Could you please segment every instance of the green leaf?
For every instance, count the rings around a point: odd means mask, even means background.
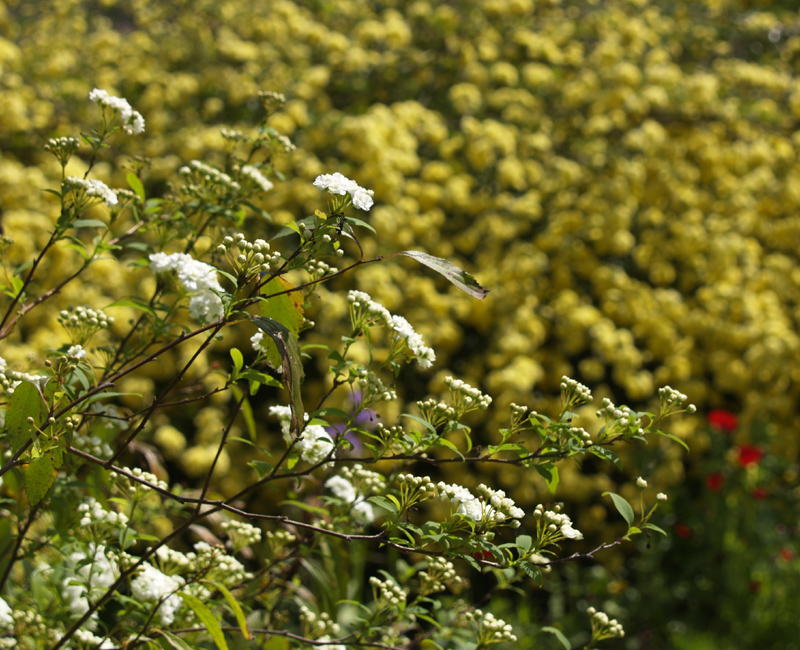
[[[551,494],[555,494],[559,481],[559,474],[557,466],[550,464],[546,464],[544,465],[534,465],[537,472],[545,478],[549,490]]]
[[[279,322],[271,318],[256,317],[252,320],[261,330],[268,334],[275,343],[281,358],[284,378],[288,385],[292,415],[292,433],[297,436],[302,428],[304,410],[300,388],[305,375],[300,361],[301,355],[296,335]]]
[[[622,470],[622,462],[618,455],[613,451],[597,445],[593,445],[587,449],[591,453],[605,460],[612,462],[618,469]]]
[[[40,502],[54,482],[55,474],[54,464],[52,455],[48,453],[32,460],[25,469],[25,488],[31,505],[35,505]]]
[[[633,526],[634,516],[634,512],[632,506],[621,496],[612,492],[603,492],[603,496],[610,496],[616,508],[628,524],[629,528]]]
[[[281,293],[295,288],[281,277],[274,277],[260,289],[260,293],[263,298],[260,302],[260,313],[262,317],[274,319],[297,337],[304,319],[303,298],[302,292],[296,291],[289,293]],[[280,354],[274,341],[265,341],[264,345],[266,349],[267,357],[271,365],[277,369],[281,364]]]
[[[533,545],[533,541],[530,535],[521,535],[516,538],[516,545],[526,550],[530,550]]]
[[[676,442],[682,446],[688,453],[690,450],[689,446],[682,440],[676,436],[660,430],[655,430],[654,433],[668,438]]]
[[[536,564],[527,561],[523,561],[518,564],[523,570],[526,574],[534,580],[538,586],[541,586],[543,582],[543,576],[540,568]]]
[[[231,348],[229,352],[231,357],[234,364],[234,368],[237,374],[241,371],[244,361],[242,353],[236,348]]]
[[[445,259],[439,258],[420,251],[403,251],[395,254],[403,255],[411,258],[432,269],[442,275],[449,281],[466,293],[477,299],[482,300],[487,296],[488,290],[484,288],[469,274]]]
[[[136,175],[131,172],[127,172],[126,179],[129,186],[140,198],[144,202],[146,197],[145,196],[145,192],[142,184],[140,180]]]
[[[79,219],[71,222],[71,227],[76,228],[90,228],[88,227],[106,228],[107,224],[103,221],[91,219]]]
[[[430,423],[423,419],[413,415],[409,414],[402,414],[401,418],[402,417],[408,418],[413,420],[417,422],[423,426],[427,430],[432,434],[436,434],[436,430],[434,426]]]
[[[184,640],[173,633],[165,630],[160,631],[162,636],[169,644],[169,645],[177,650],[196,650],[197,647],[191,645]]]
[[[245,423],[251,441],[255,442],[257,436],[256,425],[252,407],[249,401],[242,390],[237,385],[231,385],[231,390],[234,397],[237,401],[241,401],[241,413]]]
[[[194,612],[200,621],[209,633],[217,646],[218,650],[229,650],[220,625],[209,608],[201,601],[196,597],[190,594],[182,592],[177,593]]]
[[[455,444],[448,440],[444,438],[439,438],[435,443],[435,445],[443,446],[449,449],[458,455],[462,460],[466,457],[459,451]]]
[[[232,610],[233,611],[243,635],[246,640],[251,640],[252,636],[248,628],[244,613],[240,605],[231,592],[221,583],[213,581],[209,581],[210,584],[221,593]]]
[[[561,631],[556,628],[548,626],[544,626],[546,627],[542,627],[540,631],[549,633],[554,635],[563,646],[567,650],[571,650],[572,648],[571,644]]]
[[[382,496],[371,496],[366,500],[393,514],[397,514],[399,511],[398,507],[391,501],[387,498]]]
[[[277,505],[281,506],[285,506],[287,505],[296,507],[299,509],[311,514],[322,515],[328,515],[329,513],[327,509],[309,505],[303,501],[293,500],[284,500]]]
[[[273,465],[267,462],[263,461],[254,460],[246,463],[255,470],[260,478],[262,478],[274,469]]]
[[[34,437],[35,425],[41,427],[47,414],[47,410],[37,386],[30,381],[22,381],[16,388],[10,398],[6,411],[6,429],[11,437],[11,451],[15,453],[29,440]],[[34,424],[28,423],[28,418],[33,418]]]
[[[374,233],[377,231],[369,224],[358,218],[346,216],[345,219],[346,222],[356,226],[359,226],[367,229]]]
[[[645,523],[647,524],[643,524],[642,528],[653,530],[665,536],[669,535],[662,529],[656,525],[651,523]]]
[[[145,302],[135,299],[123,299],[114,302],[103,309],[107,309],[113,307],[128,307],[142,311],[154,316],[156,315],[155,311]]]

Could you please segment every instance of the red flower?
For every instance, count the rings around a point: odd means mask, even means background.
[[[786,561],[791,561],[794,557],[794,553],[791,549],[787,547],[783,547],[780,552],[781,558]]]
[[[728,411],[720,409],[711,410],[707,415],[707,420],[710,426],[715,429],[726,433],[730,433],[736,429],[738,425],[738,419],[736,415]]]
[[[763,456],[763,452],[759,447],[752,445],[744,445],[738,448],[738,463],[740,467],[747,467],[747,466],[759,463]]]
[[[759,486],[752,490],[751,494],[754,499],[761,500],[765,499],[769,496],[769,492],[767,488]]]
[[[491,552],[487,550],[480,550],[472,554],[473,558],[477,560],[492,560],[493,556]]]
[[[677,522],[674,527],[675,533],[680,537],[686,539],[693,537],[693,531],[688,526],[681,522]]]
[[[706,484],[709,489],[714,492],[719,492],[724,485],[725,481],[724,475],[720,472],[714,472],[706,475]]]

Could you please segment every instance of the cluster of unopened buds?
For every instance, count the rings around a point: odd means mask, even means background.
[[[400,487],[400,501],[405,507],[409,507],[434,496],[437,494],[437,487],[428,477],[402,473],[397,476],[396,480]]]
[[[360,388],[361,394],[361,406],[365,408],[380,401],[391,401],[397,398],[397,392],[393,389],[388,389],[378,376],[373,372],[361,367],[351,367],[350,373]]]
[[[101,199],[108,207],[112,207],[118,203],[117,195],[103,182],[95,179],[84,179],[79,177],[72,176],[65,178],[62,182],[62,188],[66,191],[74,191],[76,196],[75,202],[84,207],[94,199]]]
[[[113,317],[107,316],[100,310],[95,310],[87,306],[69,308],[60,312],[58,318],[59,323],[66,329],[74,345],[79,346],[84,344],[99,330],[109,328],[114,322]],[[77,346],[74,351],[78,357],[78,351]]]
[[[487,409],[493,400],[487,395],[482,394],[480,390],[471,386],[464,381],[448,376],[445,379],[445,384],[449,387],[455,410],[457,417],[476,409]]]
[[[300,618],[307,630],[306,635],[317,639],[322,636],[329,635],[338,636],[341,632],[340,627],[336,622],[332,621],[330,616],[324,612],[318,615],[311,611],[306,605],[300,607]]]
[[[685,394],[668,386],[666,386],[659,389],[658,393],[662,404],[661,411],[662,416],[681,408],[688,398]],[[693,404],[688,404],[684,409],[687,413],[692,414],[696,412],[696,406]]]
[[[269,273],[271,265],[281,260],[281,255],[278,251],[272,252],[269,243],[261,239],[257,239],[253,242],[246,241],[244,234],[238,233],[232,236],[226,236],[217,248],[217,252],[226,256],[234,270],[246,278],[250,278],[257,273]]]
[[[274,531],[269,531],[264,534],[265,539],[273,557],[280,555],[284,549],[292,544],[296,541],[296,536],[289,531],[283,529],[279,529]]]
[[[561,380],[560,389],[566,406],[569,408],[590,402],[592,399],[592,394],[589,388],[577,381],[564,375]]]
[[[128,518],[125,514],[107,510],[95,499],[90,497],[88,500],[78,505],[77,510],[81,517],[79,524],[81,528],[86,528],[90,526],[108,526],[112,528],[124,528],[127,524]]]
[[[422,401],[417,401],[416,406],[420,411],[423,418],[434,426],[437,426],[443,423],[456,418],[456,409],[444,402],[440,402],[432,398]]]
[[[49,151],[60,163],[64,167],[72,156],[79,149],[79,139],[72,137],[60,137],[58,138],[51,138],[44,146],[45,150]]]
[[[569,432],[570,436],[577,441],[580,446],[586,446],[591,445],[591,434],[584,429],[580,427],[570,427]]]
[[[186,166],[179,168],[178,173],[186,179],[187,183],[181,190],[193,196],[220,196],[231,193],[238,194],[242,186],[229,175],[207,164],[197,160],[193,160]]]
[[[321,260],[312,260],[307,265],[306,269],[312,281],[325,277],[335,271],[335,267]]]
[[[394,425],[387,427],[381,422],[377,422],[375,429],[375,434],[377,435],[387,448],[390,448],[394,442],[402,438],[404,431],[402,425]]]
[[[378,578],[373,576],[369,580],[370,585],[372,586],[376,603],[379,609],[386,607],[396,607],[405,602],[407,594],[404,589],[389,579],[382,581]]]
[[[597,610],[593,607],[589,607],[586,612],[591,616],[592,628],[592,642],[617,637],[621,638],[626,635],[621,624],[615,619],[609,619],[608,615],[603,612]]]
[[[271,191],[274,187],[273,183],[261,172],[259,168],[253,165],[244,165],[240,167],[236,166],[233,169],[234,172],[238,172],[243,182],[249,183],[265,192]]]
[[[154,489],[154,487],[164,491],[168,490],[168,484],[163,480],[158,479],[157,476],[140,468],[135,468],[130,472],[135,478],[130,480],[131,486],[134,491],[139,494],[144,494]],[[135,479],[141,479],[140,481]]]
[[[442,592],[448,587],[456,591],[460,589],[463,585],[463,581],[456,573],[453,564],[444,558],[435,556],[428,559],[428,571],[422,571],[417,575],[420,582],[420,593],[423,595]]]
[[[537,522],[538,544],[538,548],[542,548],[546,546],[557,542],[565,538],[577,540],[583,539],[582,533],[573,527],[572,521],[569,516],[561,512],[562,508],[560,504],[553,506],[552,510],[546,510],[542,504],[538,504],[535,509],[533,515]]]
[[[485,613],[480,608],[464,613],[463,618],[465,622],[477,625],[479,641],[479,648],[491,644],[505,642],[516,642],[517,638],[513,633],[513,629],[511,625],[502,620],[497,618],[489,612]]]
[[[221,528],[226,532],[235,552],[237,552],[243,548],[252,544],[255,544],[261,541],[261,530],[258,528],[248,523],[235,520],[222,522]]]

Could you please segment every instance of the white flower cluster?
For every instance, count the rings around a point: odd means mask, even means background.
[[[565,396],[567,403],[578,404],[589,403],[592,399],[592,395],[590,389],[579,382],[564,375],[561,379],[560,389]]]
[[[624,637],[625,633],[621,624],[615,619],[609,619],[608,615],[603,612],[597,610],[593,607],[589,607],[586,612],[591,616],[592,624],[592,636],[593,640],[600,640],[615,637]]]
[[[125,514],[107,510],[97,501],[94,498],[90,497],[78,506],[77,510],[81,517],[79,524],[81,528],[96,525],[123,528],[128,524],[128,518]]]
[[[118,201],[117,195],[102,181],[91,179],[84,179],[74,176],[70,176],[62,181],[63,186],[67,189],[82,191],[88,196],[100,198],[110,207],[116,205]]]
[[[495,510],[494,518],[497,523],[501,523],[507,519],[522,519],[525,515],[525,511],[516,506],[515,502],[511,498],[507,497],[503,490],[494,490],[484,484],[478,486],[477,491],[491,506]]]
[[[347,178],[337,171],[336,173],[319,175],[312,184],[320,190],[327,190],[330,194],[341,195],[349,194],[353,204],[355,207],[365,211],[369,211],[373,204],[373,191],[362,188],[354,181]]]
[[[546,510],[542,504],[538,504],[535,509],[533,515],[537,521],[537,525],[542,529],[547,543],[553,543],[562,538],[577,540],[583,539],[583,535],[579,530],[575,529],[569,516],[561,512],[561,505],[554,506],[552,510]]]
[[[74,345],[69,347],[66,353],[70,359],[79,360],[85,357],[87,353],[85,349],[80,345]]]
[[[145,129],[145,121],[141,114],[134,110],[132,108],[126,99],[109,95],[107,91],[96,88],[89,93],[89,99],[92,101],[108,107],[119,113],[125,130],[127,133],[135,135],[141,134]]]
[[[323,460],[334,447],[334,443],[330,435],[322,425],[307,425],[295,445],[295,449],[299,452],[301,459],[311,464],[316,464]],[[291,409],[287,406],[273,406],[269,408],[269,413],[279,419],[284,439],[288,446],[292,443],[291,430]]]
[[[75,630],[75,632],[73,637],[77,643],[82,644],[82,646],[98,650],[113,650],[119,647],[118,645],[108,638],[100,637],[87,630],[81,629]]]
[[[89,600],[94,601],[100,596],[118,579],[120,574],[116,561],[112,561],[114,555],[106,553],[106,546],[90,543],[88,547],[88,555],[79,550],[69,555],[69,563],[73,569],[63,582],[63,594],[73,616],[82,616],[90,609]]]
[[[157,610],[161,623],[166,626],[172,625],[175,615],[184,601],[175,593],[184,586],[185,581],[182,577],[175,575],[170,576],[163,573],[155,567],[149,564],[145,564],[139,570],[131,583],[131,593],[134,598],[142,602],[160,602]]]
[[[405,318],[397,315],[392,315],[392,324],[393,328],[397,333],[396,337],[399,339],[405,339],[407,347],[412,351],[416,358],[419,366],[423,368],[430,368],[435,360],[436,356],[432,348],[426,347],[422,338]]]
[[[274,187],[273,183],[262,174],[259,169],[251,165],[244,165],[241,169],[242,175],[246,177],[261,188],[265,192],[271,191]]]
[[[393,326],[391,313],[382,305],[374,300],[366,292],[354,290],[350,290],[347,295],[347,300],[350,306],[351,319],[354,329],[359,329],[364,326],[376,325]]]
[[[216,270],[213,266],[193,259],[190,255],[183,253],[168,254],[161,252],[149,255],[151,271],[158,274],[176,270],[179,281],[190,295],[189,311],[192,318],[207,322],[212,322],[220,319],[223,315],[224,311],[221,299],[215,292],[222,293],[223,291],[219,283]]]
[[[456,507],[456,512],[466,516],[476,522],[491,525],[504,523],[507,519],[518,519],[524,517],[524,511],[516,506],[513,500],[507,497],[502,490],[494,490],[483,484],[478,487],[480,498],[476,497],[465,487],[455,484],[449,485],[441,482],[436,485],[439,496],[443,500],[448,499],[452,507]],[[520,523],[514,522],[512,526],[517,527]]]
[[[389,606],[398,606],[401,602],[405,602],[407,595],[404,589],[389,579],[382,581],[378,578],[373,576],[368,580],[376,595],[376,601],[378,601],[378,608]]]
[[[192,563],[191,559],[181,552],[174,550],[162,544],[155,552],[162,569],[172,570],[189,569]]]
[[[241,185],[235,181],[227,174],[207,164],[197,160],[192,160],[189,165],[179,168],[178,173],[189,178],[193,173],[197,173],[198,177],[206,184],[212,186],[220,186],[226,191],[231,191],[237,194],[241,189]],[[195,192],[198,188],[196,186],[190,185],[188,189]]]
[[[296,536],[292,533],[286,530],[279,529],[275,531],[267,531],[265,534],[265,538],[273,556],[279,555],[283,549],[296,541]]]
[[[366,496],[382,490],[385,484],[384,478],[380,474],[365,469],[359,464],[355,464],[352,469],[344,467],[339,475],[331,477],[326,481],[325,486],[336,496],[352,506],[351,511],[355,518],[370,523],[374,522],[375,514],[372,505],[365,500]]]
[[[491,613],[485,613],[479,609],[475,609],[474,611],[465,613],[464,618],[469,622],[473,622],[477,623],[479,631],[479,635],[486,645],[499,642],[513,642],[517,641],[517,637],[513,634],[513,630],[512,626],[497,618]]]
[[[231,520],[222,523],[221,527],[228,535],[230,541],[236,552],[249,545],[257,543],[261,541],[261,530],[258,528],[248,523],[235,520]]]

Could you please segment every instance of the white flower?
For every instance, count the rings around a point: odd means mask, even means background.
[[[123,127],[127,133],[136,135],[142,133],[145,129],[145,122],[140,113],[134,111],[126,99],[109,95],[107,91],[96,88],[90,92],[89,99],[104,106],[106,106],[119,113],[123,123]]]
[[[636,482],[638,487],[642,489],[646,488],[648,484],[646,480],[641,477],[638,477]]]
[[[341,195],[350,194],[353,205],[358,208],[367,211],[372,207],[373,203],[372,197],[374,192],[361,187],[354,181],[345,177],[341,173],[337,172],[336,173],[319,175],[312,184],[319,189],[326,190],[332,194]]]
[[[83,349],[81,345],[72,345],[67,351],[67,356],[78,359],[84,358],[86,355],[86,350]]]
[[[92,196],[100,198],[110,207],[118,203],[118,199],[115,193],[109,187],[99,180],[88,180],[73,176],[70,176],[63,181],[63,184],[69,188],[83,190],[87,196]]]
[[[409,349],[415,356],[420,367],[425,368],[429,368],[436,359],[435,352],[430,348],[425,345],[422,338],[405,318],[397,315],[392,315],[392,325],[397,334],[397,339],[406,339],[406,343]]]
[[[81,616],[89,610],[89,597],[94,598],[100,594],[94,593],[107,590],[119,577],[119,568],[107,558],[105,546],[92,543],[89,546],[89,555],[79,551],[72,553],[69,557],[69,561],[72,566],[81,566],[63,580],[63,593],[73,616]],[[89,562],[85,563],[86,558],[90,558]]]
[[[253,335],[250,339],[253,349],[257,352],[263,352],[264,348],[261,343],[263,339],[264,332],[260,330]]]
[[[334,443],[331,437],[322,425],[308,425],[303,431],[301,437],[297,442],[296,447],[300,454],[301,459],[311,464],[315,464],[323,460],[334,447]]]
[[[9,627],[13,625],[13,619],[11,615],[12,609],[4,599],[0,597],[0,627]]]
[[[325,486],[333,492],[339,498],[350,504],[354,504],[352,508],[352,513],[356,519],[360,519],[369,523],[373,522],[375,518],[374,510],[371,504],[364,500],[364,498],[346,478],[337,475],[332,477],[326,481]]]
[[[666,501],[668,500],[668,496],[664,493],[658,493],[656,498],[660,501]]]
[[[175,270],[179,280],[191,297],[189,307],[191,317],[197,320],[202,320],[206,322],[213,322],[222,318],[224,311],[221,299],[215,292],[223,292],[218,280],[215,267],[193,259],[190,255],[182,253],[176,253],[169,255],[162,253],[156,253],[149,256],[151,269],[156,274]]]
[[[579,531],[573,527],[571,523],[566,523],[561,526],[561,534],[565,537],[570,539],[579,540],[583,539],[583,534]]]
[[[136,578],[131,582],[131,592],[134,598],[140,601],[162,601],[158,608],[158,612],[163,625],[171,625],[174,620],[176,611],[180,608],[182,601],[176,593],[186,582],[179,576],[168,576],[149,564],[143,566]]]

